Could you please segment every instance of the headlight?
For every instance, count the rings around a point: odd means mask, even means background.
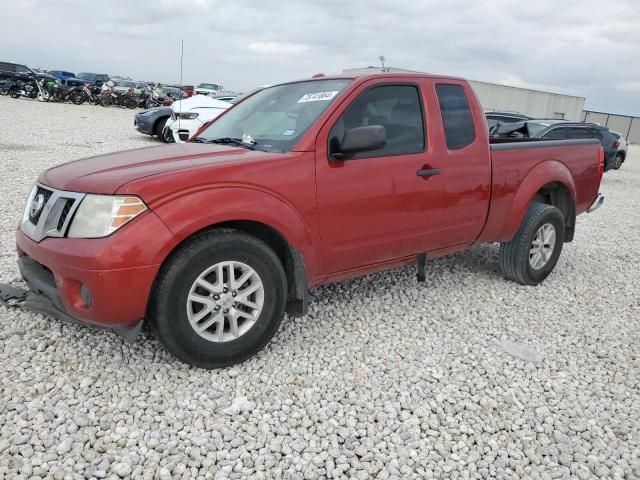
[[[182,119],[194,119],[198,117],[198,113],[190,112],[181,112],[183,113],[178,113],[177,116]]]
[[[145,211],[147,207],[142,200],[134,196],[119,196],[86,194],[75,214],[67,236],[75,238],[96,238],[108,236]]]

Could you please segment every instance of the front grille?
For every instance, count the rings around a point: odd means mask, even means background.
[[[74,204],[75,200],[71,199],[64,199],[65,203],[58,220],[57,227],[57,231],[62,231],[68,216],[71,209]]]
[[[64,237],[74,214],[85,195],[84,193],[69,192],[55,189],[37,184],[32,191],[24,214],[21,228],[26,235],[38,242],[47,237]]]
[[[38,185],[36,194],[33,199],[31,205],[29,205],[29,220],[36,226],[44,210],[44,206],[46,205],[50,198],[53,192]],[[32,207],[37,200],[41,207],[36,210],[33,210]],[[43,200],[39,200],[40,197]]]

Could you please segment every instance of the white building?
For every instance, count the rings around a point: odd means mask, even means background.
[[[584,117],[583,111],[585,98],[574,96],[489,83],[470,80],[472,86],[485,110],[497,110],[524,113],[539,118],[553,118],[577,121],[582,121]],[[363,74],[383,71],[378,67],[344,69],[343,74]],[[397,73],[424,73],[404,69],[392,68],[385,68],[384,72]]]

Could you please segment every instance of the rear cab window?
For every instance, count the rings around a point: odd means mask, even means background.
[[[464,89],[461,85],[449,84],[436,84],[436,91],[444,128],[447,147],[450,150],[457,150],[462,149],[470,145],[475,141],[476,135],[474,118]]]

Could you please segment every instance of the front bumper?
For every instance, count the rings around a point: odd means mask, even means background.
[[[32,240],[19,227],[16,236],[21,274],[31,289],[31,293],[55,308],[53,316],[58,318],[69,317],[80,322],[114,329],[130,329],[136,327],[145,316],[149,296],[160,265],[174,244],[174,236],[152,211],[142,215],[129,225],[107,237],[97,239],[47,238],[39,242]]]
[[[28,290],[0,283],[0,302],[13,307],[22,307],[56,319],[73,323],[85,324],[87,323],[68,314],[58,293],[52,273],[29,257],[23,256],[18,261],[19,269],[24,280],[30,286]],[[131,326],[114,326],[110,327],[106,325],[91,324],[94,328],[104,329],[108,328],[124,338],[128,343],[133,343],[142,327],[143,322],[139,321]]]
[[[203,124],[199,119],[180,119],[180,121],[169,118],[167,121],[165,128],[169,128],[173,134],[174,140],[178,143],[184,143],[196,133]]]

